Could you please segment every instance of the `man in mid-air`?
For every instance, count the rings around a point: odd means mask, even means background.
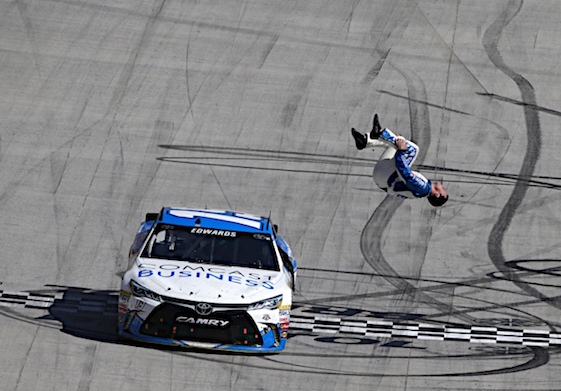
[[[385,146],[387,148],[374,168],[373,177],[377,185],[383,190],[390,194],[400,198],[427,198],[430,204],[436,207],[441,206],[448,200],[448,195],[443,185],[439,181],[432,182],[421,174],[411,169],[419,150],[417,145],[401,136],[395,134],[387,128],[381,129],[377,113],[373,121],[373,130],[369,133],[362,134],[354,128],[350,129],[357,148],[361,150],[367,147]]]

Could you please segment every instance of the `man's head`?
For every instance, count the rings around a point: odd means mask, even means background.
[[[431,183],[431,190],[428,199],[429,203],[434,206],[437,207],[444,205],[448,199],[447,193],[443,185],[439,182]]]

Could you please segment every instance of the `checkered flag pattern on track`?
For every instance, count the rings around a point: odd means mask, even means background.
[[[52,305],[56,299],[61,299],[63,295],[62,293],[50,294],[27,292],[12,292],[0,291],[0,306],[7,307],[18,307],[42,309],[48,309]]]
[[[461,341],[475,343],[504,343],[544,347],[561,345],[561,334],[543,330],[519,330],[495,327],[443,325],[419,323],[400,322],[377,320],[344,320],[340,318],[319,316],[311,317],[293,316],[290,325],[290,330],[305,330],[319,334],[337,334],[343,336],[353,336],[383,338],[409,338],[422,340]]]

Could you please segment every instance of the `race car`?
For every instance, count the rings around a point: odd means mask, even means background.
[[[185,347],[242,352],[273,353],[282,351],[286,345],[292,299],[297,273],[297,264],[288,245],[277,232],[278,228],[269,218],[229,211],[165,207],[158,213],[148,213],[138,230],[130,250],[129,269],[122,277],[118,306],[118,333],[120,337],[151,343]]]

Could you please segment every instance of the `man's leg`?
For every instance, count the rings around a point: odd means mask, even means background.
[[[409,167],[413,164],[417,156],[419,149],[418,145],[413,142],[395,134],[390,129],[386,128],[379,132],[378,138],[372,139],[368,134],[367,141],[367,146],[373,146],[371,147],[382,146],[387,146],[388,148],[384,153],[380,159],[388,158],[392,158],[395,154],[395,150],[397,150],[396,141],[399,138],[405,139],[407,143],[407,148],[405,151],[406,157]]]
[[[394,178],[390,181],[393,183],[397,174],[396,163],[394,158],[398,148],[394,144],[387,147],[377,163],[374,167],[373,174],[373,178],[376,184],[385,191],[391,186],[388,183],[392,177]],[[407,149],[405,150],[406,160],[409,167],[413,165],[418,153],[418,146],[414,143],[406,139],[407,143]],[[374,139],[373,141],[384,146],[388,141],[387,140],[383,142],[378,139]],[[396,138],[400,138],[400,136],[396,136]],[[370,139],[368,144],[371,144]]]
[[[382,190],[387,191],[388,187],[389,187],[388,182],[389,179],[396,171],[394,156],[397,150],[393,147],[388,147],[374,167],[373,174],[373,178],[375,182]],[[372,141],[378,141],[377,139]],[[382,145],[384,143],[380,142]]]
[[[389,129],[388,128],[384,128],[377,134],[375,138],[371,136],[372,132],[370,134],[366,134],[367,146],[375,147],[379,146],[383,146],[391,148],[397,151],[396,140],[399,138],[403,138],[402,136],[398,136]],[[405,140],[409,143],[411,141]]]
[[[350,129],[356,144],[357,149],[361,150],[367,147],[380,147],[380,146],[388,148],[384,153],[381,158],[382,159],[388,158],[392,159],[397,149],[396,142],[397,138],[403,138],[402,136],[398,136],[389,129],[387,128],[382,129],[381,124],[380,126],[378,115],[375,113],[373,121],[373,129],[368,133],[362,134],[354,128]],[[406,140],[408,144],[406,152],[409,165],[411,166],[416,158],[419,148],[416,144],[408,140]]]
[[[354,128],[351,129],[351,133],[355,141],[357,149],[361,150],[368,146],[372,147],[383,146],[392,146],[392,142],[386,142],[388,141],[383,139],[378,141],[382,132],[382,129],[379,122],[378,116],[376,113],[373,120],[373,126],[372,130],[368,133],[362,134]],[[395,148],[395,143],[393,143],[393,147]]]
[[[357,149],[361,150],[365,148],[367,144],[367,139],[366,135],[363,135],[354,128],[351,128],[351,133],[355,141],[356,147]]]
[[[368,145],[373,147],[380,146],[384,146],[393,148],[397,149],[396,143],[397,135],[387,128],[382,128],[380,124],[379,119],[377,114],[375,114],[373,120],[373,127],[370,133],[366,133],[365,136]]]

